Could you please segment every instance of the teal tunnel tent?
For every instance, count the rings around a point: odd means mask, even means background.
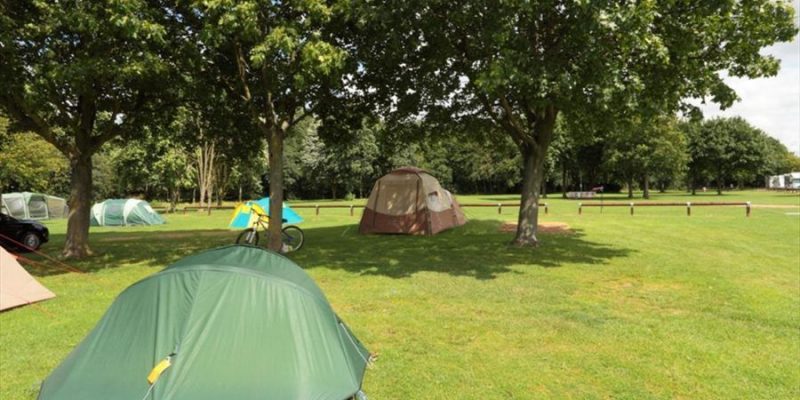
[[[40,193],[24,192],[16,193],[2,193],[2,201],[0,204],[0,211],[17,219],[26,219],[39,220],[59,218],[66,218],[68,215],[68,210],[67,201],[63,198]]]
[[[140,225],[156,225],[165,223],[164,219],[144,200],[132,199],[109,199],[92,206],[90,216],[90,224],[93,226],[117,226]]]

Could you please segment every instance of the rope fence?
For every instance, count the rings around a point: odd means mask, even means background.
[[[692,207],[723,206],[741,206],[745,207],[747,218],[751,215],[752,204],[749,202],[639,202],[641,203],[632,202],[578,203],[578,215],[582,214],[584,207],[629,207],[630,211],[630,215],[634,215],[634,211],[636,207],[686,207],[687,216],[691,216]],[[319,216],[322,209],[348,209],[350,216],[354,216],[356,208],[364,208],[366,205],[348,204],[297,204],[290,206],[295,209],[314,209],[315,216]],[[497,203],[464,203],[459,205],[464,208],[471,207],[487,207],[496,208],[498,214],[502,214],[504,208],[518,208],[521,204],[508,202],[499,202]],[[220,210],[233,210],[236,206],[213,206],[209,207],[191,206],[187,206],[180,209],[176,209],[175,212],[180,212],[184,214],[191,211]],[[540,203],[539,207],[544,209],[544,214],[549,214],[549,210],[548,203]]]
[[[315,216],[320,216],[320,209],[349,209],[350,216],[354,216],[354,210],[358,208],[364,208],[366,205],[346,204],[297,204],[290,206],[294,209],[315,209]],[[468,203],[460,204],[461,207],[497,207],[497,214],[502,214],[504,207],[519,207],[519,203],[507,203]],[[175,212],[180,212],[184,214],[191,211],[204,211],[209,209],[214,210],[234,210],[236,206],[213,206],[209,207],[193,206],[187,206],[180,209],[176,209]],[[545,214],[549,213],[548,203],[540,203],[538,207],[543,207]],[[156,208],[157,211],[163,210],[160,208]],[[164,212],[166,212],[166,208],[163,208]]]
[[[580,203],[578,205],[578,214],[581,215],[584,207],[629,207],[630,211],[630,215],[634,216],[634,211],[635,207],[666,207],[675,206],[686,207],[686,212],[687,216],[691,216],[691,211],[693,206],[699,207],[710,206],[744,206],[745,208],[746,217],[750,217],[752,206],[751,202],[746,202],[645,202],[641,203],[627,202],[621,202],[593,203],[588,204]]]

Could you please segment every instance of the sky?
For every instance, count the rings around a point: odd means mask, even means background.
[[[700,106],[706,118],[718,116],[741,116],[755,126],[781,141],[792,152],[800,155],[800,44],[799,35],[790,43],[782,43],[763,49],[761,54],[770,54],[782,60],[779,74],[771,78],[749,79],[726,77],[725,81],[737,92],[741,100],[722,112],[715,104],[709,102]],[[796,11],[796,18],[800,26],[800,0],[794,0],[793,4]]]

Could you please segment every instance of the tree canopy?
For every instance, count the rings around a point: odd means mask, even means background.
[[[80,257],[89,253],[88,239],[90,202],[92,198],[92,156],[108,141],[121,135],[134,136],[145,124],[154,122],[164,109],[165,102],[169,100],[168,89],[181,84],[171,60],[181,49],[169,40],[180,35],[170,29],[170,15],[159,2],[98,2],[80,1],[66,6],[60,3],[40,2],[3,2],[0,14],[0,92],[0,111],[10,116],[14,127],[34,132],[53,145],[69,159],[71,171],[70,212],[64,255]]]
[[[683,129],[687,132],[689,147],[689,169],[690,183],[693,193],[697,186],[713,180],[716,184],[717,191],[720,195],[727,184],[742,184],[764,176],[769,167],[770,151],[775,149],[764,132],[754,127],[740,117],[717,118],[701,122],[696,121],[685,124]],[[779,157],[786,157],[787,152],[784,146]]]
[[[484,189],[511,188],[522,191],[515,245],[537,245],[538,199],[549,178],[559,175],[561,185],[597,183],[620,173],[643,181],[676,179],[682,169],[683,132],[688,138],[691,181],[745,182],[798,161],[789,155],[775,156],[780,147],[736,121],[709,122],[677,131],[670,116],[681,110],[693,115],[692,98],[709,100],[728,108],[738,96],[723,80],[724,75],[753,78],[775,75],[779,60],[760,52],[765,46],[792,39],[797,32],[792,6],[786,0],[631,2],[545,0],[525,2],[452,1],[355,1],[183,0],[175,2],[133,0],[62,3],[0,2],[0,114],[10,117],[12,132],[32,131],[67,157],[70,171],[70,213],[64,255],[78,257],[88,254],[88,214],[93,192],[93,156],[107,172],[112,166],[145,169],[175,198],[193,170],[202,197],[222,197],[233,181],[252,185],[263,166],[240,161],[259,157],[266,141],[271,215],[280,219],[286,183],[307,181],[329,186],[332,196],[361,191],[368,181],[398,163],[415,163],[438,174],[444,183]],[[107,142],[139,139],[127,156],[107,150]],[[767,158],[730,158],[735,151],[761,152]],[[270,247],[279,248],[279,224],[273,224]],[[131,173],[123,177],[134,186],[150,185]],[[728,158],[735,166],[714,161],[714,153]]]
[[[209,71],[207,83],[224,88],[231,100],[235,100],[267,142],[269,165],[270,216],[281,220],[284,194],[283,158],[285,137],[297,123],[308,117],[322,115],[325,110],[333,109],[342,96],[347,71],[355,71],[356,65],[340,41],[342,29],[349,14],[346,1],[326,1],[314,0],[290,3],[261,0],[248,0],[236,2],[216,0],[180,2],[181,15],[187,24],[186,31],[193,34],[205,66]],[[270,224],[270,249],[280,249],[280,224]]]
[[[545,170],[546,153],[553,136],[557,114],[564,113],[569,119],[587,120],[597,125],[610,126],[633,116],[669,114],[680,108],[691,108],[685,98],[707,98],[727,108],[737,96],[719,75],[724,71],[733,76],[757,77],[774,75],[779,67],[776,59],[760,54],[760,49],[776,42],[790,40],[797,32],[790,3],[769,1],[675,2],[570,2],[558,0],[527,2],[490,2],[476,0],[462,2],[456,7],[449,1],[393,1],[377,4],[367,1],[358,2],[362,32],[356,45],[363,63],[361,87],[383,115],[392,120],[419,120],[438,125],[492,124],[514,141],[522,156],[523,173],[522,197],[515,244],[536,244],[537,202]]]

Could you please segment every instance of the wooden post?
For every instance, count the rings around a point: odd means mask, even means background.
[[[747,202],[746,203],[746,217],[750,217],[751,213],[751,202],[749,201]]]
[[[349,208],[350,208],[350,216],[353,216],[354,214],[354,205],[351,204]]]
[[[630,205],[630,215],[633,216],[634,214],[634,203],[633,202],[629,203]]]
[[[581,215],[582,215],[582,203],[578,203],[578,214]]]
[[[548,207],[547,203],[544,203],[544,206],[545,214],[548,214],[549,210],[548,212]]]
[[[497,204],[498,208],[498,214],[501,214],[502,212],[502,203],[499,203]]]
[[[686,202],[687,212],[687,216],[691,216],[691,202]]]
[[[320,211],[320,207],[317,203],[315,206],[315,215],[318,216]]]

